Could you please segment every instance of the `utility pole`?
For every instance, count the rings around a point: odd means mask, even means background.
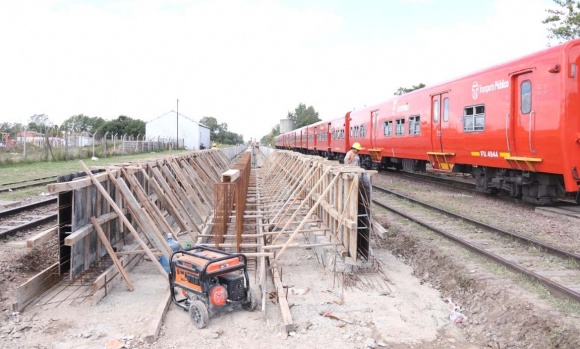
[[[178,131],[179,127],[178,122],[179,118],[178,107],[179,103],[179,99],[177,99],[177,131],[176,144],[176,148],[177,150],[179,143],[178,145],[179,141],[179,133]]]

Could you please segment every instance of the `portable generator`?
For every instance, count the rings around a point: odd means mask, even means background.
[[[197,246],[191,248],[174,252],[170,258],[170,273],[169,278],[172,301],[178,306],[189,312],[190,317],[197,328],[203,328],[208,324],[210,315],[239,306],[248,311],[252,311],[256,308],[257,300],[255,293],[250,287],[249,279],[247,271],[247,260],[245,255],[238,253],[230,253],[203,246]]]

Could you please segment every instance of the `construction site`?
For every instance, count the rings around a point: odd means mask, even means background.
[[[246,146],[195,151],[127,163],[89,167],[79,160],[79,172],[60,176],[46,188],[57,203],[57,224],[39,232],[3,240],[0,251],[0,297],[4,306],[0,332],[0,348],[178,348],[200,345],[207,347],[306,348],[503,348],[542,347],[546,343],[573,343],[576,339],[572,322],[573,314],[558,317],[540,300],[480,261],[457,251],[443,240],[421,233],[418,226],[398,220],[373,204],[373,180],[378,172],[289,151]],[[54,261],[32,276],[21,271],[48,259]],[[387,185],[401,186],[389,178]],[[457,300],[469,308],[454,305]],[[550,336],[556,328],[560,336]]]
[[[303,331],[314,331],[321,319],[346,325],[357,321],[345,310],[333,312],[333,307],[343,307],[347,289],[373,291],[375,298],[385,297],[392,292],[388,279],[371,250],[370,182],[373,172],[316,157],[281,151],[266,155],[257,148],[240,147],[231,160],[220,150],[205,150],[148,161],[90,168],[80,161],[82,172],[60,177],[58,183],[49,184],[48,191],[58,197],[58,224],[33,238],[40,242],[58,238],[58,261],[27,281],[15,290],[12,316],[25,318],[28,313],[37,313],[36,321],[46,315],[49,322],[42,332],[55,334],[58,348],[102,348],[151,346],[163,348],[189,343],[193,331],[203,331],[208,339],[226,338],[230,327],[245,333],[249,344],[264,336],[274,336],[282,341]],[[183,311],[172,302],[170,275],[159,260],[169,260],[173,251],[166,240],[169,233],[181,251],[203,246],[228,253],[243,254],[254,305],[251,313],[234,308],[210,313],[203,329],[196,329],[191,311]],[[5,347],[50,347],[42,337],[26,335],[34,332],[22,330],[16,336],[4,337]],[[249,322],[271,331],[243,330]],[[300,303],[298,299],[313,295],[317,304]],[[174,318],[179,325],[170,325],[169,317]],[[309,314],[315,304],[316,319]],[[185,330],[189,335],[175,335]]]

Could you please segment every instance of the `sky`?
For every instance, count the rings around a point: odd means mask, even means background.
[[[301,103],[314,107],[322,121],[339,117],[350,111],[389,99],[397,89],[423,83],[429,86],[544,49],[549,44],[547,26],[540,22],[547,16],[546,9],[555,7],[552,0],[201,0],[35,0],[0,0],[0,122],[27,122],[33,114],[46,114],[56,126],[72,115],[82,114],[112,120],[121,115],[148,121],[179,107],[179,113],[197,120],[209,115],[228,125],[228,130],[243,135],[245,140],[264,136]]]

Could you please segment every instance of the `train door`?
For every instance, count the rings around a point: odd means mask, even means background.
[[[533,134],[536,115],[533,108],[533,95],[532,72],[527,72],[519,74],[512,77],[512,87],[511,122],[507,121],[511,129],[512,139],[509,138],[510,130],[506,130],[508,137],[507,141],[508,149],[512,155],[520,157],[529,157],[535,155]]]
[[[379,109],[378,109],[371,111],[371,130],[370,134],[371,144],[371,148],[373,149],[377,148],[377,136],[379,133],[378,117],[379,113]]]
[[[432,107],[431,120],[431,138],[432,150],[435,152],[444,152],[444,136],[446,131],[449,127],[449,119],[450,101],[448,93],[440,93],[431,96],[432,100],[431,107]]]

